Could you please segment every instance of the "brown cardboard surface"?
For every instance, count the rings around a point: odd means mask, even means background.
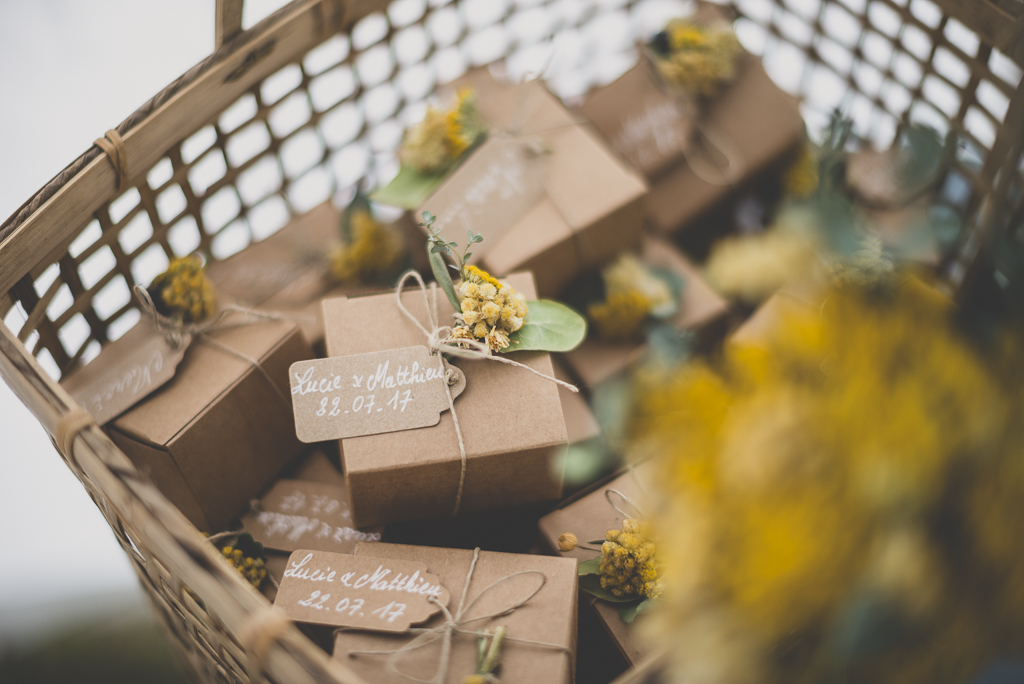
[[[642,61],[613,82],[592,92],[579,110],[604,135],[613,148],[649,179],[655,178],[670,166],[678,163],[690,145],[694,124],[688,113],[686,104],[663,90],[659,85],[650,67]]]
[[[699,125],[720,137],[730,141],[742,158],[745,179],[755,175],[802,140],[805,134],[804,122],[793,98],[782,91],[768,77],[759,61],[751,58],[735,82],[709,103]],[[653,184],[644,202],[644,211],[656,231],[663,234],[674,232],[727,196],[734,186],[711,184],[700,178],[688,164],[681,164]]]
[[[552,461],[568,441],[556,384],[523,370],[492,361],[455,359],[450,362],[465,373],[467,385],[456,407],[468,458],[461,511],[469,512],[559,498],[562,484],[560,475],[553,474]],[[462,470],[458,444],[450,411],[443,413],[436,426],[385,434],[356,437],[341,441],[342,462],[349,484],[354,520],[358,527],[412,519],[451,516]],[[327,349],[329,356],[344,356],[425,343],[424,333],[398,310],[392,294],[324,301]],[[550,376],[553,372],[549,353],[524,352],[509,357]],[[419,290],[405,290],[402,298],[408,310],[426,324],[428,316],[423,296]],[[505,279],[529,300],[536,297],[530,274],[514,274]],[[452,322],[453,310],[446,298],[438,293],[438,320],[441,325]]]
[[[599,436],[601,432],[599,424],[584,398],[580,394],[559,386],[558,391],[566,426],[569,444],[575,444]],[[572,383],[573,381],[560,362],[553,360],[554,374],[556,378],[565,382]]]
[[[610,489],[618,490],[643,506],[646,488],[639,483],[652,476],[649,461],[624,474],[557,509],[541,519],[539,525],[542,535],[550,549],[564,557],[585,561],[597,556],[598,552],[578,547],[572,551],[558,552],[558,538],[562,533],[571,532],[582,542],[603,539],[608,530],[621,529],[622,517],[608,502],[604,493]],[[601,601],[582,591],[580,596],[592,606],[618,648],[631,664],[636,665],[647,652],[632,632],[632,627],[621,620],[616,606]],[[616,504],[625,511],[630,512],[630,506],[616,499]]]
[[[487,270],[500,274],[531,269],[537,278],[537,291],[540,296],[553,296],[580,271],[600,265],[622,250],[638,246],[643,227],[641,200],[648,189],[642,178],[608,148],[602,140],[584,126],[538,81],[517,85],[499,83],[483,70],[477,70],[457,81],[456,85],[471,84],[477,89],[477,106],[495,134],[513,132],[527,139],[543,141],[548,153],[543,154],[545,199],[474,252]],[[462,165],[445,184],[460,183],[458,177],[469,167]],[[465,230],[453,237],[461,243]]]
[[[248,507],[248,501],[259,493],[302,449],[295,436],[288,403],[287,367],[294,361],[309,358],[313,353],[295,325],[283,321],[239,326],[208,333],[212,338],[258,361],[286,398],[279,396],[265,376],[245,361],[197,339],[189,349],[171,382],[112,422],[109,427],[112,438],[126,454],[196,526],[205,531],[221,530]]]
[[[788,290],[780,290],[769,297],[745,322],[735,329],[728,340],[729,344],[749,346],[758,346],[765,342],[773,330],[782,323],[788,315],[811,312],[816,308],[806,297]]]
[[[538,572],[544,576],[545,582],[538,593],[510,614],[501,617],[467,623],[466,629],[492,629],[500,624],[506,627],[508,637],[532,640],[556,645],[567,650],[506,641],[502,649],[500,679],[506,684],[532,684],[536,682],[567,684],[571,683],[576,644],[577,577],[576,563],[571,559],[481,551],[469,586],[467,602],[494,582],[513,573],[530,571],[488,590],[466,614],[469,618],[498,611],[529,594],[539,583]],[[473,556],[473,551],[387,544],[358,544],[354,555],[386,559],[408,559],[424,563],[430,572],[438,576],[452,594],[451,610],[456,613]],[[398,649],[409,641],[411,635],[395,635],[362,631],[346,631],[336,634],[334,656],[367,681],[395,684],[409,681],[405,677],[387,672],[385,655],[349,655],[349,651]],[[465,676],[476,671],[477,649],[475,636],[468,634],[455,634],[452,639],[450,665],[445,684],[459,684]],[[437,671],[441,650],[441,641],[413,651],[401,657],[399,669],[426,680]],[[429,630],[443,623],[443,617],[436,616],[423,626]]]
[[[641,255],[645,263],[672,271],[684,279],[685,285],[682,292],[679,310],[670,322],[679,330],[700,328],[718,319],[728,312],[728,303],[705,282],[698,268],[681,252],[663,239],[652,236],[644,236]],[[643,356],[646,350],[646,343],[606,342],[596,339],[588,339],[576,349],[563,355],[563,360],[584,384],[592,387],[628,367]]]

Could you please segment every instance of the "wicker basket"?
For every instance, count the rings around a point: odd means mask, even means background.
[[[635,36],[666,17],[660,0],[395,0],[297,0],[242,33],[240,0],[220,0],[217,6],[218,49],[118,126],[124,149],[94,147],[70,164],[0,227],[0,374],[54,438],[55,445],[106,517],[199,681],[358,682],[357,678],[292,627],[275,622],[265,598],[249,586],[83,413],[57,383],[61,375],[94,357],[103,344],[123,333],[139,316],[128,294],[137,279],[147,282],[171,256],[199,250],[213,260],[269,234],[300,212],[363,181],[371,184],[395,171],[394,154],[403,126],[416,116],[433,87],[472,66],[502,60],[513,76],[548,65],[549,84],[568,100],[620,73]],[[860,137],[887,145],[907,120],[923,121],[960,138],[946,200],[974,229],[946,271],[953,286],[961,280],[997,214],[1022,213],[1021,198],[1009,190],[1021,167],[1024,98],[1019,83],[1024,57],[1024,5],[1015,0],[853,0],[736,0],[737,31],[747,48],[763,54],[770,74],[802,99],[811,129],[838,104],[848,107]]]

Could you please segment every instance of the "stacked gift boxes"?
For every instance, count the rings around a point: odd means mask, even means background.
[[[312,638],[368,681],[402,681],[446,671],[442,681],[573,681],[575,673],[604,682],[648,653],[622,607],[581,591],[577,561],[592,561],[601,551],[585,545],[627,525],[622,510],[609,504],[607,491],[621,492],[634,504],[645,496],[637,471],[621,472],[600,485],[572,480],[575,496],[565,501],[567,451],[584,444],[615,452],[591,403],[593,391],[643,365],[656,350],[652,329],[715,344],[732,320],[730,303],[705,282],[700,261],[673,240],[695,220],[736,198],[735,192],[802,141],[803,128],[795,103],[772,84],[755,58],[743,55],[737,76],[695,114],[642,62],[571,111],[538,80],[512,85],[475,70],[441,93],[470,90],[487,132],[411,204],[386,207],[396,188],[380,190],[360,210],[396,217],[387,227],[404,253],[397,263],[428,278],[395,294],[395,272],[376,279],[339,281],[330,261],[339,244],[354,239],[346,230],[352,209],[326,203],[295,219],[280,232],[207,269],[219,305],[233,312],[211,324],[144,316],[138,331],[174,348],[170,371],[105,423],[107,431],[124,452],[248,579],[299,623]],[[460,354],[454,347],[434,346],[467,318],[434,282],[428,239],[463,242],[481,235],[460,271],[473,266],[497,277],[528,301],[563,297],[582,311],[609,293],[589,287],[623,257],[669,284],[671,309],[620,338],[603,338],[594,325],[572,349],[491,352],[518,365]],[[417,347],[447,352],[425,378],[450,398],[433,424],[373,428],[306,446],[297,439],[296,364],[398,352]],[[708,180],[700,141],[714,139],[736,154],[728,183]],[[368,564],[387,574],[388,564],[419,563],[418,575],[348,577],[343,569]],[[347,376],[333,374],[310,391],[325,393],[323,411],[357,411],[328,401]],[[395,598],[374,616],[362,591],[368,586]],[[577,652],[577,618],[602,625]],[[113,378],[124,372],[105,351],[95,363]],[[92,376],[68,382],[83,397],[96,388]],[[403,369],[391,368],[402,387],[425,368]],[[404,411],[382,404],[364,396],[358,410]],[[572,531],[582,544],[567,549],[559,536]],[[434,214],[436,223],[419,225],[424,211]],[[417,621],[398,629],[416,609]]]

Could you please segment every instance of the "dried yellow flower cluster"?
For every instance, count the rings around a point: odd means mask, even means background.
[[[589,305],[587,315],[601,338],[610,341],[624,341],[636,336],[649,316],[674,305],[673,295],[667,283],[651,273],[649,268],[638,258],[631,254],[625,254],[603,272],[606,295],[605,301]]]
[[[485,341],[491,351],[499,351],[509,346],[509,335],[522,327],[528,310],[525,298],[509,285],[501,283],[484,271],[474,266],[466,266],[462,274],[462,281],[459,288],[461,310],[461,324],[455,327],[451,339],[477,339]]]
[[[156,277],[149,286],[148,291],[158,311],[163,315],[178,319],[185,323],[195,323],[203,320],[213,313],[216,301],[214,289],[205,272],[202,259],[196,255],[174,259],[165,271]]]
[[[330,255],[330,264],[333,277],[343,283],[361,283],[365,284],[378,282],[395,274],[402,265],[404,254],[404,245],[402,239],[393,228],[376,221],[368,211],[358,210],[351,216],[351,243],[335,248]]]
[[[735,78],[738,58],[743,50],[730,27],[726,26],[701,27],[685,21],[677,20],[669,23],[664,32],[667,37],[667,54],[657,54],[656,67],[663,78],[691,94],[710,97],[717,93],[721,85]]]
[[[709,282],[723,295],[751,303],[759,302],[790,281],[812,275],[819,264],[811,231],[789,225],[778,225],[759,234],[728,237],[721,240],[714,246],[705,266],[705,271]]]
[[[422,173],[433,174],[444,172],[454,164],[468,148],[474,144],[485,131],[475,107],[473,90],[468,88],[458,91],[456,105],[446,112],[429,105],[423,121],[408,130],[399,155],[402,163]]]
[[[268,574],[263,559],[244,556],[242,550],[229,546],[222,547],[222,553],[232,564],[246,579],[252,586],[258,589]]]
[[[606,534],[606,540],[602,543],[600,568],[601,586],[618,597],[658,598],[662,593],[661,571],[654,542],[651,537],[651,528],[648,522],[637,519],[624,519],[621,530],[609,530]]]
[[[729,346],[720,371],[701,363],[685,367],[669,378],[647,377],[632,426],[633,450],[656,454],[664,512],[655,521],[670,594],[648,626],[662,645],[689,644],[674,651],[671,682],[686,681],[691,672],[715,673],[706,682],[825,682],[844,671],[852,681],[909,684],[972,680],[995,657],[1024,647],[1024,421],[1024,396],[1019,392],[1024,366],[1019,344],[987,361],[952,328],[949,301],[912,279],[897,289],[832,289],[821,307],[787,315],[754,346]]]

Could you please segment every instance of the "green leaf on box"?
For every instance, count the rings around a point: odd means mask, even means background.
[[[425,174],[403,165],[393,180],[384,187],[373,192],[370,197],[373,201],[409,210],[414,210],[420,206],[434,193],[447,177],[448,173],[434,174]]]
[[[620,597],[616,596],[610,591],[601,587],[600,578],[600,574],[587,574],[579,576],[579,588],[600,599],[613,603],[627,603],[636,601],[636,597]]]
[[[428,250],[428,257],[432,271],[437,282],[452,305],[456,313],[462,313],[460,301],[451,277],[448,273],[443,255],[435,246]]]
[[[504,353],[529,350],[555,352],[566,352],[576,348],[586,337],[587,325],[585,319],[574,310],[560,303],[548,300],[527,301],[528,313],[523,326],[517,331],[509,336],[510,345],[501,351]]]
[[[649,598],[637,601],[633,604],[621,607],[619,610],[619,615],[623,622],[629,624],[633,622],[638,615],[649,610],[655,599]]]
[[[586,561],[580,561],[578,564],[578,574],[581,575],[595,574],[599,573],[600,561],[602,559],[598,556]]]

